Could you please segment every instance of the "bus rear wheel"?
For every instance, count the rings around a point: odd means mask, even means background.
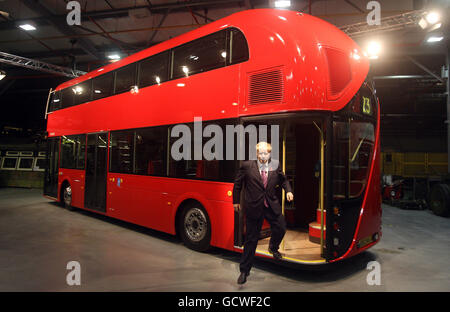
[[[432,187],[430,194],[429,204],[430,208],[436,215],[446,217],[450,216],[450,187],[445,184],[437,184]]]
[[[179,232],[184,244],[189,248],[194,250],[203,252],[208,250],[210,246],[211,232],[211,225],[209,217],[205,209],[199,203],[195,202],[185,206],[181,214],[179,222]]]
[[[74,209],[72,205],[72,190],[70,184],[67,183],[64,187],[63,192],[63,203],[65,208],[69,210],[73,211]]]

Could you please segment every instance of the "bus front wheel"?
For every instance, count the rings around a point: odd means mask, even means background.
[[[209,249],[210,245],[211,233],[211,225],[209,217],[205,209],[199,203],[195,202],[189,204],[185,206],[181,214],[179,224],[179,231],[184,244],[189,248],[194,250],[203,252]]]

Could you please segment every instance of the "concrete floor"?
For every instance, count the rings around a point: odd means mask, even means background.
[[[40,190],[4,188],[0,190],[0,291],[196,291],[250,291],[254,292],[275,291],[285,292],[322,291],[450,291],[450,219],[436,216],[429,211],[408,211],[384,205],[383,218],[383,237],[380,243],[365,253],[321,271],[282,267],[269,262],[258,260],[249,277],[247,283],[242,286],[236,284],[240,254],[216,249],[206,254],[195,252],[184,247],[179,240],[175,237],[84,211],[71,212],[42,197]],[[66,282],[67,263],[74,260],[81,264],[81,286],[68,286]],[[366,281],[368,273],[367,263],[374,260],[381,264],[381,286],[369,286]]]

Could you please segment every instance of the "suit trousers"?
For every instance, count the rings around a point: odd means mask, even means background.
[[[269,244],[269,248],[273,251],[278,251],[279,246],[286,232],[286,224],[284,216],[281,214],[277,216],[270,207],[264,207],[262,216],[258,219],[246,218],[246,232],[244,246],[244,251],[241,257],[240,264],[240,272],[244,272],[249,273],[252,266],[258,241],[264,218],[269,222],[271,230],[271,236]]]

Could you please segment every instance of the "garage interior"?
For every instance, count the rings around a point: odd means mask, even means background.
[[[239,291],[235,281],[239,271],[239,254],[216,249],[207,254],[198,253],[183,247],[176,237],[85,211],[67,211],[42,196],[46,142],[46,104],[49,90],[66,81],[239,11],[275,7],[280,0],[185,0],[80,0],[81,16],[80,25],[68,25],[68,15],[72,10],[67,0],[2,0],[0,4],[0,102],[3,110],[0,116],[0,291]],[[380,125],[383,214],[383,239],[374,248],[326,272],[312,272],[303,269],[295,270],[258,259],[245,291],[398,291],[449,291],[450,221],[442,207],[450,206],[450,190],[447,186],[450,180],[450,84],[449,75],[450,53],[450,3],[446,0],[427,0],[371,1],[380,4],[380,23],[373,22],[375,7],[365,0],[290,0],[285,8],[313,15],[334,25],[350,36],[371,58],[368,80],[375,86],[381,109]],[[84,262],[82,286],[68,286],[65,279],[67,262],[73,260]],[[383,265],[382,285],[373,287],[366,284],[367,262],[376,260]],[[307,139],[319,150],[319,135],[311,122],[293,127],[287,137],[309,132]],[[291,228],[304,227],[316,219],[317,210],[293,212]],[[304,234],[302,248],[309,249],[307,260],[319,260],[317,246],[309,243],[307,233],[291,231],[291,235]],[[303,200],[318,205],[317,188],[313,187]],[[300,154],[299,147],[290,144],[286,154]],[[316,154],[314,159],[302,159],[313,167],[320,156]],[[293,237],[287,240],[285,250],[298,248],[288,243],[299,238]],[[267,239],[261,242],[261,250],[267,250]],[[431,203],[436,201],[442,205],[434,209]],[[428,17],[429,12],[437,12],[437,16]]]

